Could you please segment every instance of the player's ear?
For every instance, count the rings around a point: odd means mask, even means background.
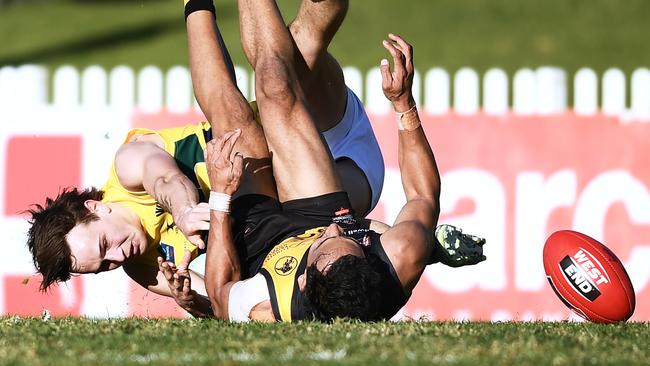
[[[88,199],[84,202],[84,206],[91,212],[96,213],[108,213],[111,211],[109,207],[107,205],[100,201]]]
[[[303,274],[299,276],[297,280],[298,282],[299,288],[301,293],[305,293],[306,289],[306,276],[303,272]]]

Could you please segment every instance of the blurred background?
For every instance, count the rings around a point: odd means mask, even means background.
[[[647,64],[650,59],[649,25],[650,2],[643,0],[438,0],[379,1],[351,0],[349,15],[330,48],[343,65],[353,65],[365,71],[378,64],[384,53],[380,43],[389,31],[401,34],[416,46],[417,65],[424,70],[437,65],[453,72],[463,66],[469,66],[481,71],[497,66],[511,73],[520,68],[547,65],[559,66],[571,73],[582,67],[590,67],[599,73],[614,65],[626,72]],[[166,69],[172,65],[187,65],[186,40],[181,0],[0,0],[0,34],[3,40],[0,49],[0,65],[36,63],[54,67],[65,64],[81,67],[95,64],[108,68],[124,63],[136,68],[151,64]],[[245,66],[239,41],[236,1],[215,1],[220,26],[235,62]],[[295,0],[279,0],[286,22],[292,19],[299,2]]]
[[[415,46],[415,91],[427,134],[437,156],[443,182],[440,222],[455,224],[487,238],[486,262],[469,268],[453,269],[429,266],[411,300],[398,317],[440,319],[497,320],[576,319],[550,290],[540,261],[545,239],[555,230],[574,228],[612,247],[626,266],[638,295],[635,320],[650,320],[650,158],[650,0],[351,0],[348,16],[329,49],[345,68],[346,82],[363,99],[384,154],[387,171],[382,199],[370,217],[391,223],[404,201],[397,164],[394,118],[381,91],[378,64],[387,55],[380,42],[391,32],[402,35]],[[187,65],[187,48],[182,0],[0,0],[0,231],[4,234],[0,259],[0,314],[36,315],[47,309],[54,315],[121,316],[185,316],[171,302],[143,291],[120,271],[77,277],[46,295],[37,294],[38,281],[24,239],[28,227],[23,210],[68,186],[103,185],[114,153],[129,128],[176,126],[204,119],[193,100]],[[218,22],[236,66],[239,88],[252,99],[252,78],[240,46],[236,0],[215,0]],[[287,23],[294,17],[299,0],[277,0]]]

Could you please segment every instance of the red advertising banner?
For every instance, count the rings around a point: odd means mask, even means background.
[[[442,190],[440,223],[453,223],[487,239],[485,250],[487,261],[472,267],[453,269],[435,265],[428,268],[403,312],[403,316],[415,318],[503,320],[566,319],[570,313],[556,297],[546,282],[542,261],[542,250],[546,238],[557,229],[572,229],[586,233],[610,247],[623,262],[635,286],[637,297],[636,313],[632,319],[650,320],[650,269],[647,265],[650,255],[650,124],[621,124],[618,120],[601,117],[582,118],[568,114],[550,117],[525,117],[451,116],[439,117],[423,116],[426,132],[437,159],[442,179]],[[397,137],[392,117],[373,116],[372,121],[383,151],[387,169],[396,169]],[[371,217],[388,219],[395,205],[384,199]],[[399,182],[393,183],[388,176],[383,197],[392,197],[401,187]],[[399,179],[395,172],[391,178]]]
[[[439,222],[457,225],[466,231],[486,238],[486,261],[478,265],[454,269],[435,264],[427,268],[410,301],[398,316],[405,318],[489,320],[560,320],[574,318],[549,287],[543,270],[542,251],[546,238],[555,230],[568,229],[580,231],[597,239],[614,251],[624,264],[635,288],[637,299],[636,313],[631,320],[650,321],[650,142],[650,123],[623,123],[616,119],[602,116],[580,117],[568,113],[554,116],[534,117],[477,115],[465,117],[455,115],[437,116],[422,115],[425,130],[435,154],[442,178],[441,214]],[[32,270],[5,270],[0,286],[4,314],[36,315],[46,308],[54,315],[112,316],[109,310],[119,308],[118,315],[158,317],[163,316],[185,316],[171,300],[149,293],[124,277],[82,276],[46,295],[38,294],[36,285],[40,279],[34,277],[25,285],[24,278],[34,271]],[[386,177],[382,199],[370,217],[391,224],[404,201],[397,161],[397,132],[393,115],[373,115],[371,119],[385,159]],[[11,216],[26,198],[33,200],[33,189],[20,194],[18,202],[12,187],[21,186],[20,182],[11,183],[10,172],[20,172],[21,161],[12,161],[22,154],[10,154],[5,163],[5,215]],[[132,126],[155,128],[177,126],[203,119],[196,113],[184,115],[162,113],[153,115],[135,114],[131,120]],[[82,151],[67,163],[75,173],[67,181],[79,181]],[[30,143],[29,150],[36,156],[48,156],[52,152],[40,151]],[[68,147],[76,152],[80,151],[79,141],[72,138]],[[110,306],[101,301],[112,301]]]

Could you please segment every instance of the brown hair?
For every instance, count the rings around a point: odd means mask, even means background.
[[[71,251],[66,239],[67,234],[78,224],[87,223],[97,220],[99,216],[85,208],[85,200],[99,200],[103,199],[103,192],[95,188],[80,190],[76,188],[68,188],[62,190],[55,199],[46,198],[45,207],[35,203],[35,208],[26,211],[31,215],[27,244],[32,255],[34,264],[37,270],[43,277],[40,287],[41,292],[46,292],[51,285],[57,282],[67,281],[71,277],[72,261]]]

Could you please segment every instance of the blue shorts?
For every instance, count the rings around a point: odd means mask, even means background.
[[[332,128],[322,133],[335,161],[340,159],[347,158],[355,162],[365,175],[371,188],[372,200],[368,212],[377,205],[383,187],[385,170],[383,158],[375,135],[362,103],[352,90],[348,88],[346,110],[340,122]]]

